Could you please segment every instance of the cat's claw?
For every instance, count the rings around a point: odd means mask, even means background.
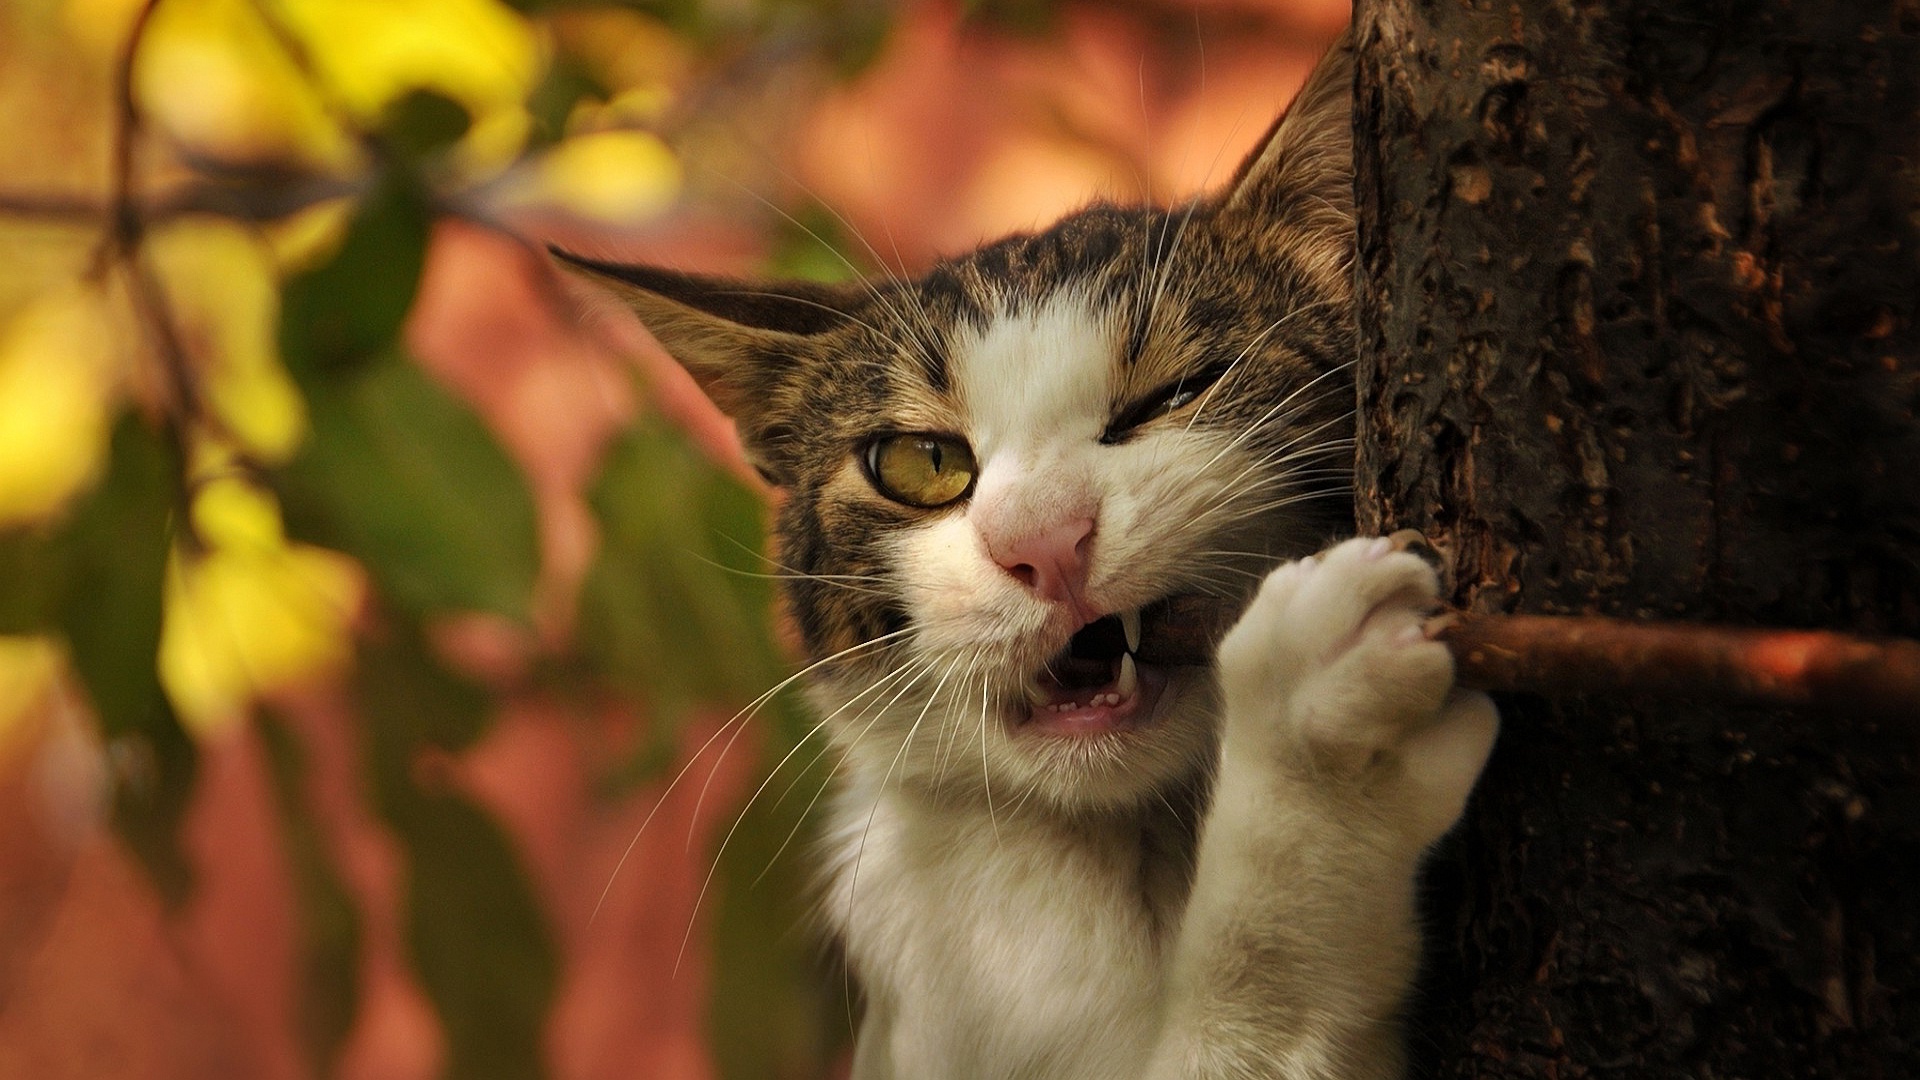
[[[1362,538],[1342,543],[1321,554],[1282,566],[1269,575],[1252,604],[1220,646],[1218,667],[1228,721],[1227,739],[1239,752],[1258,748],[1294,777],[1367,791],[1391,805],[1409,840],[1423,847],[1453,824],[1488,753],[1497,727],[1497,714],[1486,695],[1455,689],[1452,655],[1424,632],[1424,622],[1437,603],[1439,582],[1428,562],[1388,538]]]

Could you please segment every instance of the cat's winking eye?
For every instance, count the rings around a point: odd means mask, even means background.
[[[931,509],[949,505],[971,492],[977,468],[971,449],[966,442],[954,436],[924,433],[898,433],[877,437],[867,445],[864,458],[868,478],[879,492],[891,499],[912,506]]]
[[[1123,441],[1137,428],[1154,419],[1176,412],[1197,400],[1224,375],[1231,365],[1217,364],[1187,375],[1161,386],[1126,406],[1109,424],[1101,437],[1101,442],[1110,444]]]

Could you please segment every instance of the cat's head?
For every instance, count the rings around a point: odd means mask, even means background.
[[[787,606],[813,663],[812,691],[859,784],[896,783],[968,797],[1079,808],[1133,804],[1204,769],[1214,743],[1214,693],[1207,669],[1137,663],[1129,649],[1162,600],[1180,594],[1243,598],[1275,559],[1311,550],[1350,522],[1352,316],[1348,66],[1337,52],[1224,192],[1172,210],[1091,207],[1039,233],[1011,237],[939,265],[917,281],[881,280],[838,286],[728,282],[652,268],[569,260],[612,285],[736,423],[750,459],[784,494],[775,528]]]

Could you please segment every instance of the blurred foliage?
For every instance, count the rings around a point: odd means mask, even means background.
[[[450,1050],[448,1076],[532,1077],[540,1075],[541,1028],[556,979],[556,961],[528,881],[499,826],[462,793],[420,766],[423,756],[466,749],[484,734],[491,706],[485,692],[445,670],[424,643],[403,630],[363,651],[356,685],[370,740],[375,804],[405,845],[411,870],[407,937],[421,980],[438,1007]]]
[[[306,1052],[320,1075],[329,1075],[350,1028],[356,1007],[357,962],[361,943],[360,917],[326,850],[325,842],[311,812],[306,783],[307,765],[302,747],[281,722],[261,724],[272,776],[279,828],[286,841],[297,891],[302,939],[300,943],[302,995],[299,1004],[299,1028]]]
[[[459,610],[485,610],[525,621],[539,561],[533,501],[515,466],[476,415],[388,344],[386,355],[369,359],[337,380],[318,381],[308,390],[314,430],[301,452],[278,477],[294,527],[300,534],[361,557],[388,601],[417,618]]]
[[[661,426],[641,423],[611,447],[588,498],[602,529],[600,550],[583,586],[579,619],[583,653],[621,690],[644,697],[674,715],[747,686],[762,690],[777,681],[781,665],[769,641],[755,629],[763,625],[773,597],[762,576],[728,569],[761,556],[741,539],[758,535],[765,510],[759,499],[739,484],[718,482],[710,465],[676,433]],[[688,640],[736,643],[725,655],[690,655],[683,642]]]
[[[843,219],[826,206],[810,200],[783,217],[775,228],[773,247],[768,260],[768,272],[776,277],[833,283],[859,276],[858,265],[851,254],[860,242]]]
[[[71,677],[92,702],[113,780],[115,826],[163,896],[179,905],[195,887],[179,838],[202,742],[251,723],[268,751],[276,818],[294,878],[302,927],[301,1029],[318,1075],[329,1075],[355,1013],[363,927],[312,814],[306,749],[263,701],[316,679],[349,679],[375,809],[406,851],[408,950],[447,1039],[446,1075],[478,1079],[542,1076],[543,1032],[560,973],[552,929],[510,839],[446,766],[489,731],[501,691],[460,674],[430,642],[445,618],[486,613],[526,627],[535,620],[542,553],[535,503],[522,470],[473,407],[411,358],[405,338],[436,222],[453,215],[490,226],[528,209],[610,227],[644,222],[671,207],[683,183],[668,137],[678,77],[697,56],[733,57],[751,40],[777,40],[845,73],[872,58],[886,30],[889,6],[870,2],[600,5],[470,0],[37,0],[8,23],[100,63],[99,95],[118,99],[103,137],[114,180],[97,194],[104,231],[81,260],[38,257],[0,282],[0,726],[1,732],[36,685]],[[772,597],[759,498],[662,424],[643,419],[613,442],[588,493],[601,544],[580,592],[575,632],[541,663],[582,699],[603,693],[636,702],[650,718],[649,740],[631,762],[606,762],[608,794],[659,774],[699,705],[754,703],[757,749],[785,766],[729,830],[715,885],[715,1044],[726,1077],[817,1074],[844,1003],[823,1003],[813,949],[797,923],[798,869],[780,858],[825,779],[789,694],[758,700],[786,668],[766,629]],[[812,209],[776,253],[781,270],[810,276],[844,276],[835,221]],[[71,228],[68,193],[19,192],[0,187],[20,230]]]

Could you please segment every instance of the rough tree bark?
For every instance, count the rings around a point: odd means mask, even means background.
[[[1356,18],[1362,317],[1360,529],[1419,528],[1453,554],[1459,605],[1474,612],[1595,613],[1920,636],[1920,3],[1910,0],[1361,0]],[[1920,1060],[1920,774],[1910,730],[1857,717],[1595,697],[1508,699],[1502,740],[1466,823],[1432,873],[1434,957],[1418,1019],[1425,1070],[1443,1077],[1918,1077]]]

